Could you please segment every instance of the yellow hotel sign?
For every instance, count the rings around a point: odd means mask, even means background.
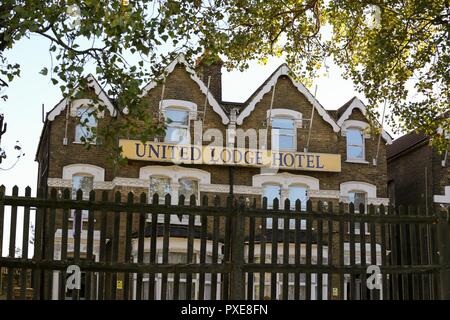
[[[274,168],[296,170],[335,172],[341,172],[341,156],[337,154],[313,153],[280,151],[247,149],[231,148],[212,146],[184,145],[179,145],[155,142],[149,142],[143,143],[138,140],[128,140],[120,139],[119,144],[122,149],[122,156],[132,160],[167,162],[178,164],[229,165]]]

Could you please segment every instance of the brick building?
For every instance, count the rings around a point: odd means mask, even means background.
[[[78,122],[86,120],[89,126],[104,127],[115,114],[113,101],[106,95],[92,75],[88,77],[89,85],[105,106],[105,110],[97,120],[84,111],[89,99],[63,99],[47,114],[36,157],[39,164],[38,185],[46,189],[57,188],[82,189],[85,195],[91,190],[98,192],[102,190],[151,194],[158,193],[161,199],[169,192],[175,205],[180,194],[188,198],[193,194],[199,199],[206,195],[211,198],[217,194],[224,200],[231,193],[237,197],[241,196],[260,205],[263,197],[267,197],[269,204],[277,197],[282,205],[288,197],[293,204],[297,198],[304,204],[307,200],[339,203],[388,204],[387,181],[386,143],[391,143],[391,137],[377,126],[370,123],[365,105],[356,96],[337,110],[326,110],[304,86],[292,79],[288,66],[283,65],[273,72],[245,102],[228,102],[222,100],[221,62],[208,65],[201,63],[194,69],[180,56],[167,67],[164,81],[151,83],[143,88],[143,94],[149,103],[149,112],[155,114],[155,121],[167,121],[166,135],[143,144],[131,136],[123,137],[118,141],[128,159],[125,165],[115,166],[107,160],[109,152],[100,144],[93,144],[88,151],[81,142],[81,136],[90,134]],[[186,238],[176,228],[187,223],[186,217],[175,217],[170,218],[174,229],[171,233],[171,255],[169,260],[175,262],[185,261]],[[193,161],[196,150],[209,156],[201,160]],[[198,143],[195,132],[199,126],[204,140]],[[98,235],[94,235],[94,251],[98,251]],[[256,145],[252,143],[253,128],[257,131]],[[211,140],[220,141],[220,145],[208,146]],[[183,151],[192,155],[183,161]],[[380,133],[383,141],[377,150]],[[240,152],[231,151],[238,145]],[[272,166],[263,165],[266,159]],[[54,253],[58,256],[58,243]],[[219,133],[223,140],[217,140]],[[214,147],[218,153],[211,152]],[[185,148],[181,146],[197,146]]]
[[[450,206],[450,166],[449,153],[450,147],[444,152],[439,153],[436,149],[430,146],[430,138],[421,133],[411,132],[395,140],[392,144],[387,147],[387,152],[389,195],[392,204],[397,205],[419,205],[430,208],[442,208]]]

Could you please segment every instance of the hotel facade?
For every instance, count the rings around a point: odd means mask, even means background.
[[[132,136],[118,136],[117,145],[122,147],[125,164],[115,165],[108,159],[110,152],[100,143],[93,143],[88,150],[81,141],[91,133],[80,122],[99,128],[106,126],[117,115],[113,100],[107,96],[93,76],[88,76],[89,87],[97,96],[104,108],[97,118],[89,113],[90,98],[65,98],[47,113],[36,156],[39,166],[38,186],[43,188],[47,194],[55,187],[61,196],[63,189],[69,188],[74,198],[78,189],[82,189],[84,199],[94,189],[99,200],[102,191],[119,192],[125,197],[131,191],[138,197],[145,192],[149,200],[156,192],[162,202],[166,194],[170,194],[172,203],[176,205],[181,194],[187,199],[194,194],[197,200],[207,196],[211,203],[217,194],[224,204],[228,195],[242,197],[247,201],[262,207],[263,197],[267,197],[269,209],[275,197],[279,200],[281,209],[287,198],[293,204],[299,198],[305,210],[307,200],[312,200],[314,207],[319,199],[324,205],[353,202],[358,209],[360,204],[388,205],[386,147],[392,139],[378,124],[369,121],[369,112],[361,101],[355,97],[336,110],[326,110],[305,87],[294,79],[288,65],[280,65],[245,102],[229,102],[222,99],[221,63],[190,65],[180,56],[167,66],[164,79],[149,84],[143,88],[142,93],[156,122],[165,122],[166,135],[156,136],[144,143]],[[186,262],[186,233],[187,216],[173,215],[170,220],[171,228],[169,263]],[[57,229],[55,235],[55,257],[58,258],[61,242],[61,230]],[[99,232],[94,232],[94,254],[98,260]],[[315,298],[318,290],[327,290],[327,279],[323,279],[323,288],[313,288],[311,299]],[[57,297],[58,277],[55,272],[54,297]],[[206,260],[210,259],[211,243],[208,239]],[[86,230],[82,230],[82,250],[86,243]],[[194,252],[198,254],[200,242],[194,241]],[[169,286],[167,299],[174,292]],[[313,260],[318,258],[313,245]],[[271,229],[272,221],[267,221],[267,228]],[[376,265],[380,263],[378,248]],[[132,253],[138,250],[135,242]],[[365,252],[370,260],[370,249]],[[212,280],[207,277],[206,287]],[[69,240],[69,256],[72,245]],[[143,260],[148,262],[148,253]],[[158,262],[163,258],[158,253]],[[143,248],[149,248],[147,241]],[[124,237],[124,229],[119,237]],[[259,290],[255,283],[255,293]]]

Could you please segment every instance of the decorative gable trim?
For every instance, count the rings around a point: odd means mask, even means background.
[[[348,120],[352,113],[354,109],[359,109],[363,114],[365,117],[367,114],[367,109],[361,100],[356,97],[355,97],[351,103],[347,108],[345,111],[338,120],[337,123],[338,126],[342,127],[344,123]],[[388,133],[383,129],[382,130],[382,137],[388,144],[392,144],[392,139]]]
[[[162,76],[157,80],[162,80],[162,79],[172,73],[176,65],[180,64],[184,65],[185,69],[189,74],[191,79],[198,85],[202,93],[207,96],[208,102],[212,107],[215,112],[221,117],[223,124],[228,124],[230,120],[222,108],[212,94],[208,89],[204,82],[200,79],[196,73],[189,65],[182,54],[180,54],[167,66],[164,72],[164,76]],[[147,95],[149,91],[150,91],[158,85],[158,81],[153,81],[146,85],[142,90],[141,97]]]
[[[303,94],[306,98],[313,106],[317,111],[324,121],[330,124],[335,132],[339,132],[340,128],[314,96],[310,93],[308,89],[302,84],[296,81],[290,76],[291,70],[287,65],[283,64],[276,72],[274,72],[267,82],[259,91],[257,95],[251,100],[240,114],[237,119],[237,124],[240,125],[242,124],[244,119],[249,116],[251,112],[255,109],[256,104],[262,100],[263,96],[267,93],[274,87],[280,76],[287,76],[292,82],[299,92]]]
[[[113,104],[109,98],[105,93],[98,82],[92,74],[89,74],[87,77],[89,87],[94,89],[95,93],[100,101],[98,102],[102,105],[106,107],[112,116],[116,116],[116,111]],[[61,114],[61,112],[65,110],[67,105],[71,102],[69,98],[65,98],[59,102],[51,111],[47,113],[47,119],[52,122],[57,116]],[[79,88],[77,87],[72,95],[72,98],[79,90]]]

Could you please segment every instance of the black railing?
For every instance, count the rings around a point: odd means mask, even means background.
[[[287,199],[281,208],[277,198],[269,210],[266,197],[259,209],[256,202],[228,197],[226,203],[221,204],[219,196],[202,198],[199,206],[194,195],[187,205],[183,195],[178,200],[178,205],[173,205],[169,194],[162,205],[156,193],[149,202],[144,192],[138,199],[130,192],[124,202],[120,193],[91,192],[87,201],[79,189],[76,199],[72,201],[70,190],[52,190],[47,197],[40,192],[33,198],[29,187],[21,197],[16,186],[10,196],[5,196],[4,189],[0,189],[0,299],[250,299],[305,299],[450,299],[449,284],[450,262],[449,211],[427,215],[423,208],[395,208],[380,206],[361,206],[356,211],[353,205],[340,203],[335,209],[331,203],[308,202],[304,212],[298,199],[293,207]],[[67,274],[67,268],[74,265],[80,268],[81,287],[67,288],[76,275]],[[2,251],[5,240],[9,239],[6,252]]]

